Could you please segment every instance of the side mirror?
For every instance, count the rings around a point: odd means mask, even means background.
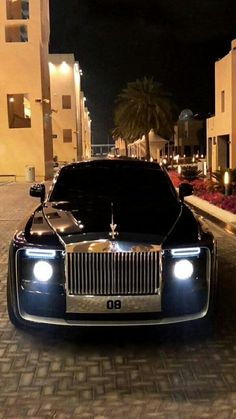
[[[193,191],[193,186],[191,184],[187,183],[181,183],[179,186],[179,197],[182,202],[184,199],[184,197],[192,195]]]
[[[29,192],[30,196],[35,197],[37,197],[41,199],[41,202],[44,202],[46,194],[45,184],[35,184],[34,185],[30,187],[30,191]]]

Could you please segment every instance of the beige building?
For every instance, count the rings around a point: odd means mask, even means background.
[[[180,114],[177,122],[174,128],[174,143],[172,148],[169,153],[182,156],[192,156],[196,154],[205,154],[205,144],[206,140],[205,133],[205,121],[198,119],[196,119],[190,109],[184,109]]]
[[[87,159],[91,158],[91,123],[92,121],[90,117],[90,113],[87,107],[86,106],[86,97],[84,96],[84,92],[81,92],[81,100],[80,104],[81,108],[81,123],[80,128],[82,141],[81,142],[81,151],[82,159]]]
[[[0,75],[0,105],[1,113],[0,136],[0,176],[13,175],[17,181],[26,180],[32,180],[42,181],[52,176],[53,168],[53,159],[52,136],[50,109],[50,89],[48,65],[49,17],[49,0],[0,0],[0,54],[1,58]]]
[[[150,156],[153,160],[160,161],[162,155],[165,149],[165,147],[168,141],[155,134],[153,130],[150,130],[149,135]],[[129,157],[134,157],[140,159],[145,158],[146,153],[145,140],[145,136],[131,143],[127,144],[127,153]],[[115,148],[116,154],[126,156],[126,150],[125,141],[118,137],[115,142]]]
[[[233,40],[231,44],[231,49],[227,55],[215,63],[215,115],[207,120],[207,147],[208,165],[211,170],[214,171],[220,168],[236,168],[236,40]]]
[[[51,95],[51,110],[53,134],[53,153],[59,162],[72,162],[81,159],[83,156],[82,144],[84,140],[81,129],[81,125],[84,117],[82,108],[81,107],[81,73],[78,62],[75,62],[74,54],[49,54],[49,64]]]

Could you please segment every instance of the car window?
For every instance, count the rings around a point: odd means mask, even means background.
[[[50,197],[50,201],[67,201],[84,203],[89,200],[105,201],[118,200],[122,202],[144,204],[151,201],[163,207],[170,206],[176,206],[178,202],[175,193],[167,176],[162,170],[154,169],[143,170],[138,167],[131,167],[127,166],[121,167],[108,167],[104,166],[94,167],[82,166],[74,168],[72,167],[61,171]]]

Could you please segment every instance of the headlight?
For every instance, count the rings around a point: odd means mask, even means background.
[[[174,265],[174,269],[173,269],[175,277],[178,279],[183,280],[189,279],[192,276],[193,272],[193,263],[186,259],[180,259],[182,260],[178,260]]]
[[[51,264],[45,261],[40,261],[36,263],[35,264],[33,270],[34,275],[37,280],[42,282],[46,282],[52,277],[53,271]]]

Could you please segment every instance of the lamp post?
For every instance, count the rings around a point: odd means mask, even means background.
[[[229,172],[227,171],[225,171],[224,176],[224,181],[225,191],[225,195],[228,196],[229,194],[230,179]]]

